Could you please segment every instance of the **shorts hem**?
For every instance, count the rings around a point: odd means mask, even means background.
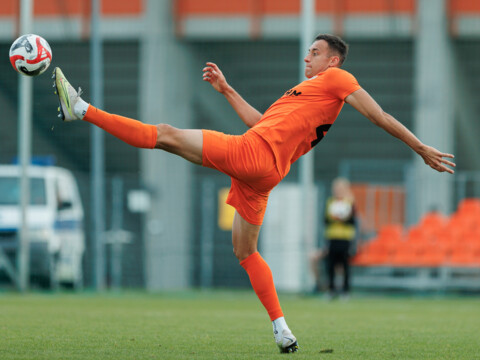
[[[236,206],[235,202],[229,201],[227,199],[226,203],[231,206],[235,208],[236,212],[246,221],[250,224],[260,226],[263,224],[263,216],[261,220],[257,219],[256,219],[250,216],[242,209]]]

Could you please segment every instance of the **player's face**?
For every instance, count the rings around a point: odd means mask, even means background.
[[[339,59],[338,55],[332,54],[329,48],[328,43],[324,40],[318,40],[313,43],[309,49],[307,55],[304,59],[305,63],[305,77],[310,78],[324,71],[330,67],[338,66]]]

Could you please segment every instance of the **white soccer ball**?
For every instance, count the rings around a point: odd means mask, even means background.
[[[342,200],[334,200],[329,207],[329,214],[334,217],[338,219],[343,221],[347,219],[351,216],[352,212],[352,205],[350,202]]]
[[[14,41],[10,49],[9,55],[11,64],[16,71],[23,75],[30,76],[37,76],[43,73],[49,67],[52,60],[52,51],[47,41],[38,35],[30,34],[23,35]]]

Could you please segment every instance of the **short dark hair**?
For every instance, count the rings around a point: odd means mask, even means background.
[[[339,66],[340,65],[342,65],[346,59],[348,52],[348,45],[344,40],[339,37],[335,35],[327,34],[319,34],[315,39],[315,41],[323,40],[327,42],[330,49],[332,51],[338,54],[340,58]]]

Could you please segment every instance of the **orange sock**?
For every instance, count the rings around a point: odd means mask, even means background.
[[[140,148],[146,148],[153,149],[155,146],[157,138],[157,130],[155,125],[145,124],[139,121],[125,117],[108,113],[89,105],[87,112],[83,119],[99,127],[123,141],[130,145]]]
[[[269,314],[271,320],[273,321],[280,317],[283,317],[283,313],[281,309],[276,290],[274,284],[271,269],[258,252],[255,252],[239,263],[246,271],[249,276],[253,289]]]

